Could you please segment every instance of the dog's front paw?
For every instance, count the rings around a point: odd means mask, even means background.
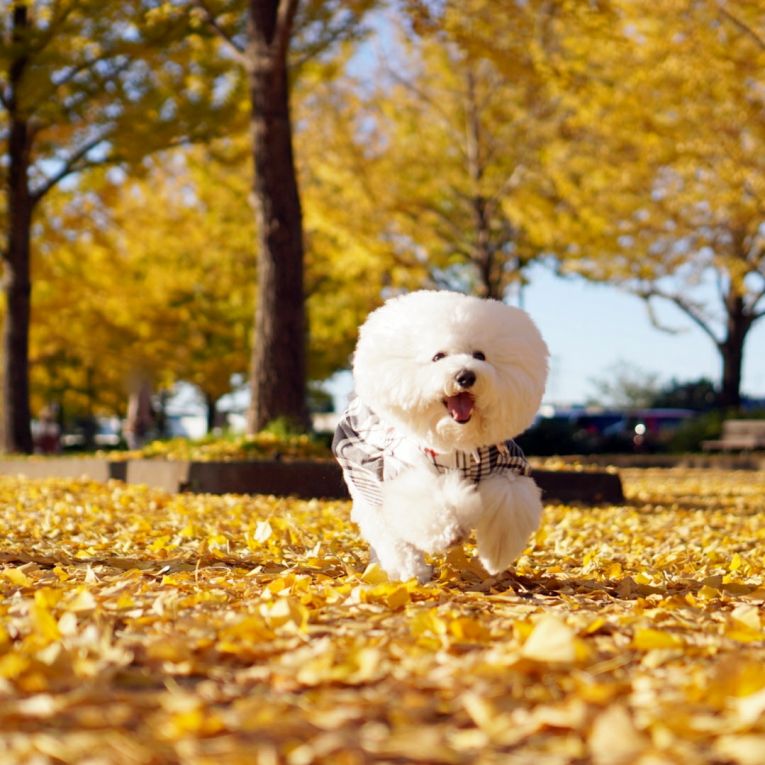
[[[406,543],[399,542],[372,550],[370,559],[377,562],[391,580],[405,581],[416,579],[420,584],[424,584],[432,579],[433,567],[425,563],[423,555],[412,546]]]
[[[471,530],[469,527],[464,527],[458,523],[445,526],[440,536],[441,537],[437,544],[439,552],[459,544],[463,543],[469,535]]]
[[[421,560],[419,561],[406,561],[394,563],[387,566],[380,564],[390,580],[405,582],[415,578],[420,585],[428,582],[432,579],[433,571],[433,567]]]
[[[465,538],[475,526],[481,512],[482,500],[474,484],[464,479],[459,473],[435,474],[423,470],[411,469],[392,480],[383,484],[383,502],[381,516],[394,534],[420,550],[430,554],[442,552]]]
[[[440,478],[440,490],[441,500],[445,509],[445,516],[455,528],[455,538],[451,544],[463,541],[476,526],[480,518],[483,505],[482,497],[477,490],[476,484],[466,480],[457,472],[450,472]]]
[[[519,556],[526,546],[529,538],[539,524],[542,508],[539,489],[530,477],[498,476],[487,480],[481,489],[486,508],[486,514],[478,524],[476,536],[478,557],[487,572],[493,575],[503,570]]]
[[[401,581],[407,581],[412,579],[416,579],[420,585],[425,584],[432,579],[433,571],[433,567],[421,561],[403,565],[395,572],[386,572],[391,579],[395,579]]]

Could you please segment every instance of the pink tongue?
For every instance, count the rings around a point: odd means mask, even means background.
[[[474,400],[471,394],[464,392],[448,397],[445,401],[446,406],[452,418],[458,422],[467,422],[470,418],[472,414],[474,406]]]

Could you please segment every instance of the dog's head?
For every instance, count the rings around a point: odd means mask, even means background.
[[[539,331],[525,312],[494,300],[485,300],[452,292],[420,291],[390,300],[371,314],[361,328],[353,366],[356,393],[381,418],[436,451],[470,450],[514,437],[530,426],[540,405],[547,374],[548,351]]]

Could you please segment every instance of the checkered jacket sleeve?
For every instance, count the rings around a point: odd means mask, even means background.
[[[332,443],[332,450],[343,471],[344,478],[353,499],[374,506],[382,506],[382,485],[384,469],[384,456],[385,444],[384,431],[378,418],[356,398],[351,403],[338,424]]]

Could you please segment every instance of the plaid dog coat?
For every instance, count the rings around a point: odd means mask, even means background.
[[[531,475],[531,470],[523,452],[513,440],[507,440],[499,444],[480,447],[473,452],[455,451],[445,454],[422,447],[414,447],[412,441],[381,421],[358,397],[351,402],[340,421],[333,438],[332,449],[341,467],[352,498],[372,506],[382,506],[382,482],[393,478],[412,463],[412,449],[416,448],[440,474],[459,469],[465,479],[477,483],[488,476],[507,470],[523,476]]]

